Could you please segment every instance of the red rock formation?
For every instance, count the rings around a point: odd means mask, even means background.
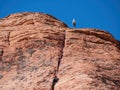
[[[16,13],[18,14],[13,14],[7,17],[0,20],[0,90],[119,90],[120,88],[120,42],[114,39],[111,34],[107,32],[94,29],[72,29],[68,28],[66,24],[49,15],[40,13]]]

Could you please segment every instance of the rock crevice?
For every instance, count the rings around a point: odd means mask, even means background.
[[[58,59],[58,63],[55,71],[54,72],[54,76],[52,82],[51,90],[55,90],[55,85],[59,80],[58,73],[59,75],[59,70],[61,63],[61,59],[62,61],[64,51],[63,51],[65,46],[66,34],[66,30],[64,31],[64,35],[63,39],[64,37],[63,42],[61,49],[60,53],[61,51],[61,54]]]

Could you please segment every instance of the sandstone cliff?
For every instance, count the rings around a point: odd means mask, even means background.
[[[112,35],[107,32],[100,30],[92,29],[88,28],[84,29],[74,29],[68,28],[66,24],[49,15],[40,13],[16,13],[18,14],[13,14],[7,17],[0,20],[0,90],[120,90],[120,42],[114,39]]]

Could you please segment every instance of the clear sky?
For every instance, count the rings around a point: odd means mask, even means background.
[[[10,14],[20,12],[41,12],[50,14],[62,21],[66,23],[69,27],[73,27],[72,26],[71,22],[73,18],[75,18],[77,22],[77,28],[96,28],[108,31],[108,32],[112,33],[112,34],[116,39],[120,40],[120,0],[0,0],[0,18],[2,18]]]

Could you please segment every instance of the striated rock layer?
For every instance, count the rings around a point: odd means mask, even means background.
[[[7,17],[0,20],[0,90],[120,90],[120,42],[114,39],[112,35],[107,32],[99,30],[87,28],[85,29],[72,29],[68,28],[66,24],[47,14],[37,13],[29,13],[21,13],[13,14]]]

